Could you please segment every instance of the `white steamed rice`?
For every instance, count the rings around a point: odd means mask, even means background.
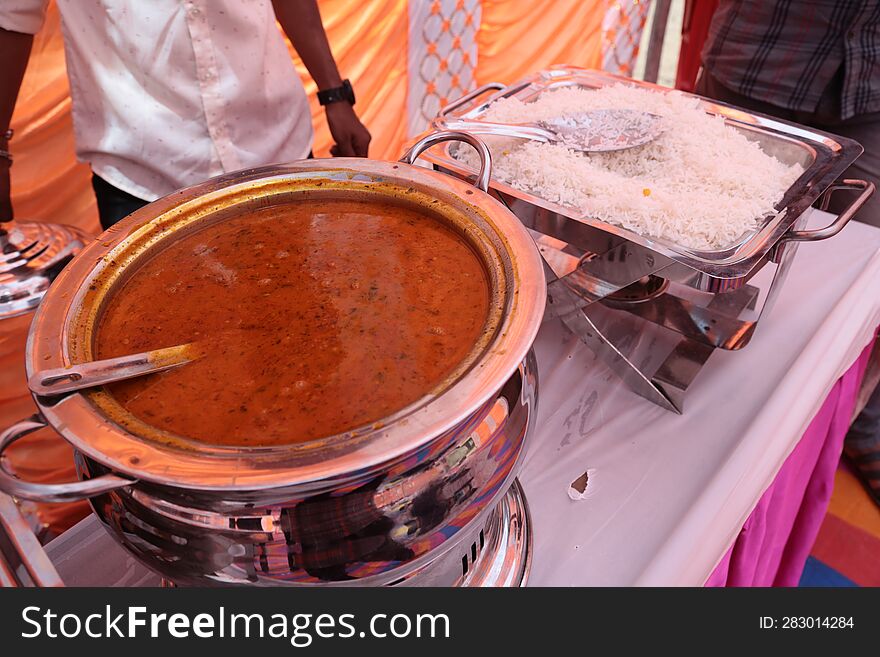
[[[664,133],[648,145],[618,152],[583,154],[559,145],[514,139],[486,138],[494,157],[494,177],[514,187],[589,216],[617,225],[642,235],[660,238],[693,249],[717,249],[734,245],[764,217],[774,212],[774,206],[804,170],[799,166],[789,166],[764,153],[759,146],[734,129],[725,125],[722,118],[705,113],[697,100],[677,92],[658,93],[621,84],[596,90],[565,88],[548,92],[528,104],[514,98],[500,99],[492,104],[481,119],[504,123],[520,123],[553,118],[591,109],[637,109],[663,116]],[[475,168],[478,160],[472,148],[463,146],[455,151],[456,157]]]

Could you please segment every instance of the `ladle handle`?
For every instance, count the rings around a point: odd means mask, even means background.
[[[3,453],[11,444],[30,433],[48,426],[44,419],[38,414],[15,424],[0,433],[0,490],[12,497],[40,502],[55,503],[79,501],[117,489],[133,485],[138,480],[112,475],[104,475],[88,480],[56,484],[44,484],[25,481],[14,476],[5,468]]]
[[[475,182],[475,186],[484,192],[488,192],[492,165],[491,153],[485,143],[475,136],[465,132],[451,131],[440,131],[427,135],[418,141],[401,157],[400,162],[412,165],[424,151],[437,144],[449,141],[460,141],[471,145],[477,152],[480,158],[480,169]]]
[[[163,371],[188,363],[198,356],[192,343],[113,358],[78,363],[67,367],[44,370],[35,373],[28,379],[28,385],[32,393],[41,396],[52,396],[98,386]]]

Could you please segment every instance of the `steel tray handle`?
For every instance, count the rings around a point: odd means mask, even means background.
[[[507,85],[497,82],[490,82],[465,95],[440,109],[438,113],[438,117],[445,118],[451,113],[472,102],[477,98],[490,91],[500,91],[507,88]]]
[[[492,165],[491,153],[485,143],[475,136],[465,132],[453,131],[439,131],[429,134],[418,141],[401,157],[400,162],[412,165],[424,151],[437,144],[449,141],[460,141],[471,145],[478,152],[480,159],[480,169],[475,182],[475,186],[484,192],[488,192]]]
[[[845,208],[831,224],[822,229],[801,231],[789,231],[780,241],[789,241],[804,242],[824,240],[838,234],[871,196],[875,190],[875,184],[864,180],[852,179],[846,179],[839,183],[835,183],[828,188],[821,198],[819,209],[825,211],[829,206],[832,194],[837,190],[843,189],[852,190],[861,190],[860,194]]]
[[[13,497],[40,502],[56,503],[78,501],[137,483],[138,481],[114,475],[103,475],[89,480],[57,484],[42,484],[24,481],[12,475],[4,468],[3,452],[14,442],[30,433],[48,426],[41,416],[37,414],[15,424],[0,433],[0,490]]]

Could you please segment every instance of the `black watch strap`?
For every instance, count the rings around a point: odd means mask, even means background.
[[[320,105],[324,106],[333,103],[344,101],[354,105],[355,103],[355,95],[350,81],[346,78],[341,86],[329,89],[318,91],[317,95]]]

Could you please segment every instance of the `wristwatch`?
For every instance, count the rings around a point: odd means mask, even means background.
[[[341,86],[329,89],[318,91],[317,95],[320,105],[324,106],[335,102],[345,101],[353,105],[355,104],[355,95],[350,81],[346,78]]]

